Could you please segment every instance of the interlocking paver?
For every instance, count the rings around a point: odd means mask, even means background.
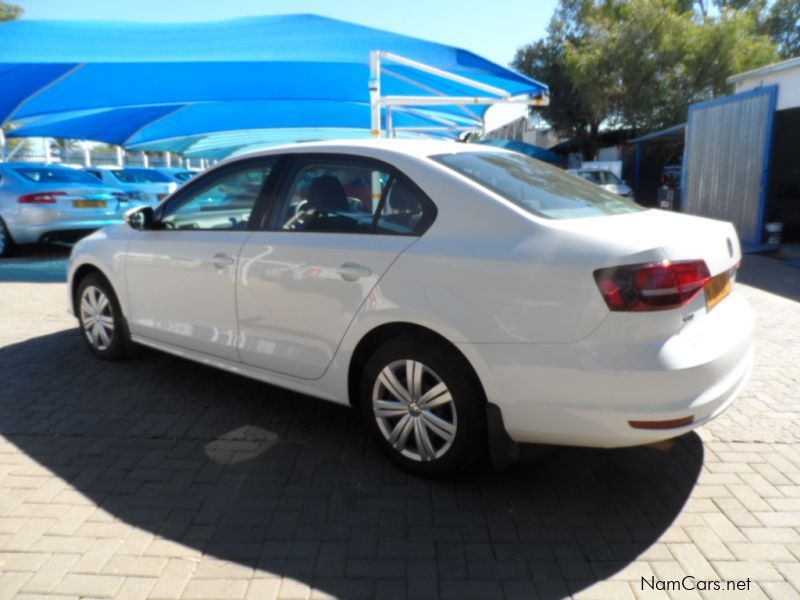
[[[0,554],[0,597],[37,598],[101,597],[162,599],[193,598],[544,598],[700,598],[699,593],[643,590],[641,578],[678,579],[688,575],[726,580],[752,579],[752,589],[735,597],[800,598],[800,303],[741,284],[758,314],[756,367],[751,382],[731,409],[695,434],[652,447],[609,451],[562,448],[499,473],[477,472],[472,477],[438,482],[416,479],[392,467],[377,451],[351,411],[149,351],[126,363],[103,363],[90,358],[64,309],[64,285],[1,283],[0,288]],[[746,257],[745,268],[782,269],[766,258]]]

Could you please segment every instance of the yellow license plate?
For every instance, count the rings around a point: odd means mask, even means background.
[[[108,205],[105,200],[94,200],[83,199],[79,200],[73,200],[73,206],[77,208],[104,208]]]
[[[729,272],[725,271],[712,278],[706,286],[705,291],[706,303],[708,310],[712,309],[722,301],[732,290],[732,284]]]

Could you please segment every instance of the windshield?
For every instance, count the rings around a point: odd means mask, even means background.
[[[97,179],[81,171],[66,168],[52,167],[22,167],[20,168],[14,168],[16,172],[31,181],[39,183],[73,183],[99,185]]]
[[[596,184],[601,185],[613,184],[618,185],[622,183],[620,179],[611,171],[591,170],[584,171],[578,171],[577,174],[581,177]]]
[[[453,154],[439,155],[431,158],[464,175],[535,215],[555,219],[581,218],[637,212],[645,209],[632,202],[550,165],[518,153],[462,152]]]
[[[147,169],[129,168],[116,170],[111,171],[114,176],[123,183],[151,183],[155,182],[159,183],[168,182],[172,181],[165,175],[161,173]]]

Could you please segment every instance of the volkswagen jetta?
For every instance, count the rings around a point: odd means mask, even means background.
[[[512,458],[519,442],[609,447],[643,444],[680,435],[713,419],[731,404],[746,381],[752,362],[753,315],[734,283],[742,252],[731,223],[648,209],[529,157],[488,146],[427,141],[376,140],[293,145],[233,159],[194,179],[160,205],[131,211],[127,224],[102,229],[75,245],[69,265],[69,299],[90,350],[101,358],[119,359],[136,343],[358,409],[381,448],[401,467],[428,474],[464,469],[489,451],[496,463]]]

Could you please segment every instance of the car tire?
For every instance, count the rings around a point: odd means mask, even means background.
[[[116,296],[110,283],[99,273],[90,273],[81,280],[76,291],[75,305],[83,339],[91,351],[100,358],[107,360],[119,360],[127,357],[130,352],[131,343],[126,323]]]
[[[0,219],[0,258],[11,256],[15,249],[15,245],[10,233],[5,223],[1,217]]]
[[[367,362],[362,372],[359,403],[365,423],[383,452],[396,464],[407,471],[424,476],[439,476],[461,472],[487,455],[485,398],[480,383],[463,356],[439,341],[420,336],[403,336],[387,343],[377,349]]]

